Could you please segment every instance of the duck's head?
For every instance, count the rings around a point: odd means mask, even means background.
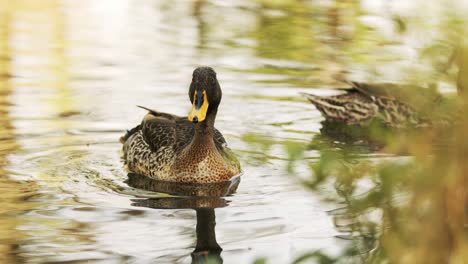
[[[194,70],[192,80],[189,91],[189,97],[192,103],[192,107],[190,112],[188,116],[188,120],[194,123],[203,122],[206,118],[206,117],[211,115],[216,114],[218,106],[221,100],[222,94],[220,86],[216,77],[216,72],[210,67],[199,67]]]

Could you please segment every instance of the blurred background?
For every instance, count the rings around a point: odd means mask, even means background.
[[[308,92],[320,95],[334,94],[333,88],[342,87],[336,78],[376,82],[414,83],[423,86],[431,85],[449,97],[467,83],[468,70],[465,55],[468,2],[464,0],[334,0],[235,0],[166,1],[162,0],[0,0],[0,259],[2,263],[188,263],[200,261],[191,254],[200,238],[195,226],[201,219],[216,218],[216,231],[209,225],[223,251],[212,263],[318,263],[465,263],[467,250],[464,205],[465,181],[465,150],[437,152],[425,143],[433,138],[424,138],[412,149],[411,140],[403,142],[411,151],[403,153],[388,149],[377,152],[332,152],[310,146],[320,132],[322,117],[298,92]],[[125,182],[127,175],[121,162],[119,136],[140,122],[144,113],[136,104],[184,116],[191,108],[187,94],[193,68],[207,64],[215,69],[224,94],[216,124],[240,159],[244,172],[237,193],[222,199],[222,206],[206,215],[190,208],[163,209],[140,200],[166,197],[162,194],[130,187]],[[420,179],[445,179],[446,174],[454,176],[442,181],[426,181]],[[417,180],[409,185],[405,175]],[[384,181],[391,190],[380,188]]]

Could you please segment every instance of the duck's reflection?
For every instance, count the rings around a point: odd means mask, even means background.
[[[167,182],[154,180],[144,176],[132,173],[128,173],[128,177],[127,184],[132,187],[149,191],[165,193],[173,195],[188,197],[193,198],[207,197],[211,198],[215,197],[217,198],[227,196],[235,192],[240,181],[240,177],[238,176],[233,177],[230,181],[206,184],[194,183],[181,183]]]
[[[208,259],[212,263],[222,263],[221,253],[222,249],[217,242],[216,239],[215,227],[216,223],[215,214],[215,210],[211,208],[201,208],[196,210],[196,215],[197,219],[196,232],[197,241],[195,249],[191,255],[192,259],[192,263],[205,263]]]
[[[231,181],[211,184],[196,184],[163,182],[154,180],[140,175],[130,173],[127,182],[129,186],[150,191],[166,193],[177,196],[143,199],[133,199],[132,206],[147,207],[157,209],[194,209],[196,212],[196,245],[194,250],[191,254],[192,263],[224,263],[221,255],[222,249],[216,240],[215,225],[216,225],[215,208],[225,207],[229,204],[223,197],[234,193],[240,181],[240,177],[235,177]]]
[[[309,147],[312,149],[319,149],[334,147],[334,148],[351,150],[361,152],[372,152],[380,150],[386,145],[385,142],[392,130],[384,127],[380,122],[372,122],[366,125],[350,125],[340,122],[326,121],[322,121],[321,124],[320,134],[313,137]]]

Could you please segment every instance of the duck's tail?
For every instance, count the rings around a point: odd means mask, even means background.
[[[159,114],[159,112],[153,109],[148,108],[140,105],[137,105],[137,107],[142,109],[146,110],[152,114],[157,115]]]
[[[320,96],[304,93],[300,93],[308,100],[322,113],[326,120],[344,122],[350,124],[356,124],[370,119],[377,113],[378,107],[367,97],[359,93],[354,90],[350,90],[343,94],[332,96]]]
[[[141,125],[139,125],[129,130],[127,130],[125,134],[119,138],[120,143],[124,144],[128,138],[141,129]],[[147,110],[150,114],[155,115],[161,115],[161,113],[157,112],[158,111],[142,106],[138,105],[136,106],[142,109]]]
[[[342,119],[343,114],[346,110],[344,105],[346,103],[331,96],[329,97],[322,96],[319,96],[306,93],[301,93],[304,97],[312,103],[322,114],[326,119]]]

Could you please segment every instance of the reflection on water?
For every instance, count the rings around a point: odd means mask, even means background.
[[[16,133],[10,113],[11,103],[9,99],[13,91],[10,81],[10,73],[11,67],[10,58],[11,50],[8,41],[10,32],[7,30],[12,20],[2,8],[0,14],[1,17],[0,22],[0,191],[2,195],[0,202],[0,262],[5,263],[13,263],[20,262],[21,258],[15,253],[19,246],[18,242],[23,235],[18,228],[21,224],[21,221],[15,220],[16,216],[24,211],[30,210],[35,208],[35,203],[32,201],[37,187],[35,181],[22,182],[18,182],[5,177],[9,172],[7,168],[10,163],[7,155],[21,148],[16,141]]]
[[[319,132],[321,117],[314,107],[298,96],[298,92],[313,88],[315,94],[332,94],[331,90],[317,88],[338,86],[332,78],[343,74],[367,80],[413,80],[422,75],[408,73],[433,71],[415,60],[416,54],[437,34],[438,16],[427,18],[413,15],[423,10],[443,9],[445,1],[413,1],[408,4],[384,1],[158,1],[114,0],[86,1],[51,0],[0,0],[0,192],[0,259],[6,263],[84,262],[185,263],[195,262],[208,251],[219,252],[214,230],[214,210],[216,206],[216,237],[223,250],[223,263],[251,263],[255,258],[264,256],[276,263],[287,263],[302,253],[317,250],[335,254],[342,246],[341,231],[334,228],[331,217],[325,211],[336,208],[336,204],[323,202],[319,194],[309,192],[283,169],[294,144],[305,145]],[[129,125],[138,123],[143,113],[134,105],[145,105],[163,111],[185,116],[189,111],[186,92],[193,69],[200,65],[209,65],[216,69],[224,93],[216,125],[241,160],[245,173],[235,195],[216,199],[208,198],[224,196],[236,188],[238,183],[202,190],[198,199],[177,198],[143,188],[144,183],[127,176],[120,160],[118,139]],[[297,161],[293,170],[300,177],[310,177],[309,163]],[[257,133],[263,140],[276,142],[272,146],[254,145],[244,135]],[[306,153],[306,159],[314,161],[321,153],[312,150]],[[437,53],[448,52],[443,44]],[[183,185],[176,193],[188,191]],[[193,219],[197,219],[197,229],[193,229]],[[395,24],[396,16],[405,20]]]
[[[231,195],[235,192],[240,181],[239,177],[227,182],[208,184],[195,184],[185,183],[182,188],[176,183],[158,181],[136,174],[130,174],[128,184],[132,187],[158,192],[181,195],[184,197],[164,197],[141,199],[132,199],[132,206],[145,207],[156,209],[177,209],[188,208],[196,210],[196,245],[194,251],[191,253],[192,263],[223,263],[221,256],[222,249],[216,240],[216,236],[215,227],[216,223],[215,208],[224,207],[229,204],[223,196]]]
[[[183,196],[210,197],[221,197],[230,195],[235,192],[240,182],[240,175],[235,176],[229,181],[217,183],[209,184],[176,183],[170,182],[156,181],[138,174],[130,173],[126,182],[130,186],[135,188],[147,190],[155,192],[160,192],[174,195]]]
[[[215,214],[214,209],[196,209],[197,219],[197,224],[196,228],[197,240],[196,248],[191,255],[192,257],[192,263],[204,263],[207,259],[216,263],[223,263],[220,253],[221,253],[222,249],[218,244],[216,240],[215,225],[216,225]]]

